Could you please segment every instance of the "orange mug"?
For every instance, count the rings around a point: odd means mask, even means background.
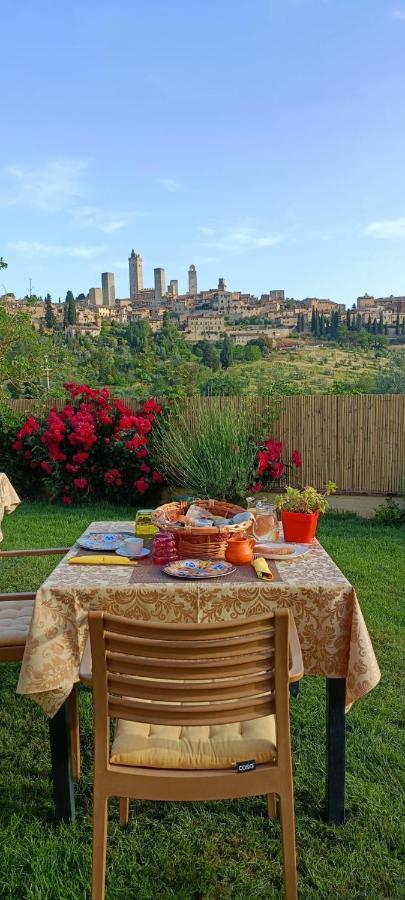
[[[225,559],[229,562],[236,565],[243,565],[251,563],[253,559],[253,551],[256,543],[255,539],[237,535],[235,535],[229,539],[225,552]]]

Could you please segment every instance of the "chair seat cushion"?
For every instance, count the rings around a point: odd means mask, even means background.
[[[271,715],[245,722],[220,725],[188,726],[151,725],[124,720],[118,720],[110,761],[115,764],[168,769],[208,769],[233,768],[236,762],[253,759],[258,763],[275,762],[276,756],[275,716]]]
[[[34,600],[5,600],[0,602],[0,646],[25,644],[29,631],[33,610]]]

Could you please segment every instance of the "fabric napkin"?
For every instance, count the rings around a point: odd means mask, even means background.
[[[271,572],[267,562],[264,557],[259,557],[254,559],[251,564],[256,573],[257,577],[260,579],[269,580],[269,581],[273,579],[273,576]]]
[[[89,565],[113,565],[136,566],[137,563],[125,557],[121,557],[110,555],[89,555],[85,556],[71,557],[68,561],[69,564]]]

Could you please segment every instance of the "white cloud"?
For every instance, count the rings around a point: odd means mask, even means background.
[[[164,187],[167,191],[172,192],[176,192],[181,190],[181,184],[176,180],[172,178],[168,177],[161,177],[156,179],[157,183]]]
[[[371,223],[364,228],[361,233],[364,236],[371,237],[382,240],[387,239],[398,239],[405,238],[405,215],[396,219],[388,219],[376,221]]]
[[[203,234],[208,236],[212,236],[215,234],[215,230],[213,227],[207,226],[200,226],[199,231]]]
[[[4,199],[5,205],[22,205],[43,211],[59,211],[70,205],[72,200],[80,196],[80,178],[86,164],[83,160],[71,158],[53,158],[38,166],[14,165],[6,167],[6,175],[13,181],[14,185],[8,197]]]
[[[256,225],[251,219],[236,226],[227,229],[217,230],[212,228],[206,229],[198,229],[208,236],[218,235],[215,239],[204,241],[202,246],[223,250],[233,250],[256,249],[269,248],[281,242],[284,238],[282,234],[261,233]]]
[[[145,214],[139,212],[131,211],[120,213],[108,213],[97,207],[87,206],[73,208],[71,213],[73,222],[76,226],[83,227],[93,227],[107,234],[110,234],[129,225],[135,217],[141,217]]]
[[[46,258],[64,256],[84,258],[89,258],[97,255],[105,250],[105,247],[99,246],[78,245],[76,246],[67,246],[45,243],[37,241],[31,241],[20,240],[7,243],[10,249],[27,256],[34,257],[41,257]]]
[[[392,19],[397,20],[404,21],[405,23],[405,10],[398,9],[393,11],[391,15]]]

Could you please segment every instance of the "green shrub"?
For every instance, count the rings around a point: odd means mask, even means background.
[[[388,498],[384,504],[378,507],[375,513],[375,519],[378,523],[383,524],[392,525],[405,524],[405,507],[401,506],[391,498]]]
[[[4,472],[10,479],[17,491],[27,493],[26,477],[24,473],[24,468],[19,457],[15,453],[10,446],[14,440],[17,430],[21,427],[22,423],[26,416],[11,409],[7,403],[0,403],[0,471]]]

